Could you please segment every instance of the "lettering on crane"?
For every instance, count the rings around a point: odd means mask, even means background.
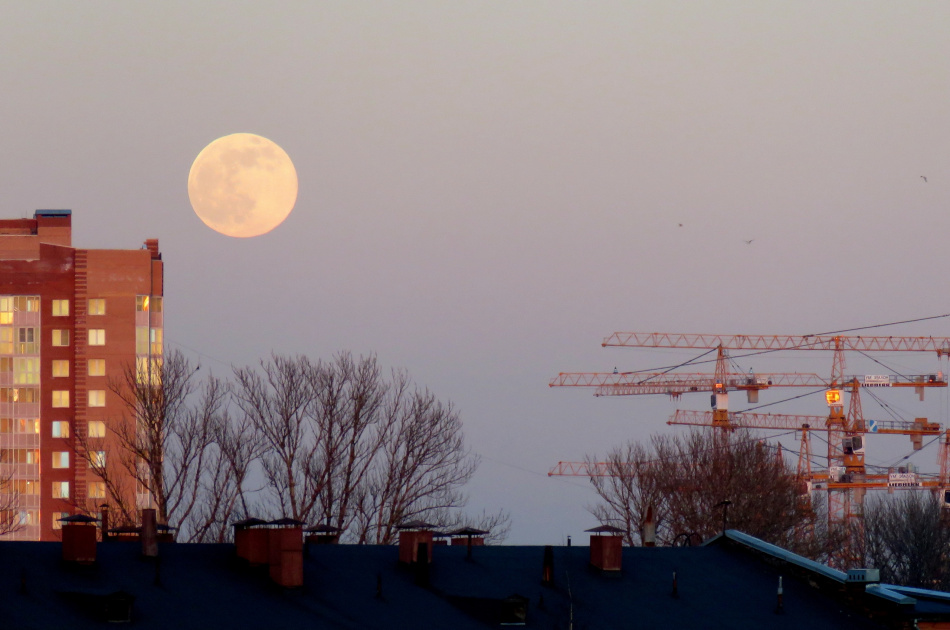
[[[863,385],[866,387],[889,387],[891,383],[889,375],[865,375]]]
[[[900,488],[919,487],[922,485],[917,474],[915,473],[889,473],[888,478],[888,487],[895,488]]]

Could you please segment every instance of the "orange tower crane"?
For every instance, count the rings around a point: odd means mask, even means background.
[[[718,350],[714,375],[663,372],[645,373],[563,373],[551,382],[551,386],[596,386],[596,395],[626,395],[665,393],[675,398],[687,392],[712,391],[712,411],[708,425],[727,429],[733,426],[728,409],[728,390],[745,390],[750,402],[757,402],[758,390],[776,386],[815,386],[825,389],[829,412],[823,427],[828,433],[828,469],[838,468],[849,482],[829,481],[829,518],[849,519],[852,515],[850,489],[860,487],[859,502],[863,495],[866,474],[861,436],[865,431],[859,393],[860,386],[914,387],[922,401],[925,387],[947,387],[943,374],[898,378],[892,382],[890,377],[865,377],[863,382],[857,377],[844,377],[844,350],[867,352],[936,352],[938,356],[950,356],[950,337],[936,337],[812,335],[796,336],[761,335],[729,335],[616,332],[604,339],[603,347],[705,348]],[[740,375],[727,371],[727,350],[777,351],[782,350],[821,350],[834,352],[830,380],[811,374]],[[592,476],[610,474],[606,463],[560,462],[549,474],[584,474]],[[941,450],[941,471],[937,484],[946,488],[950,466],[950,431]],[[841,390],[844,385],[851,389],[851,403],[845,416]],[[911,435],[916,448],[924,433],[905,433],[906,427],[892,427],[892,432]],[[807,432],[812,424],[807,422],[803,434],[803,451],[808,451]],[[873,488],[878,486],[877,480],[869,480]]]

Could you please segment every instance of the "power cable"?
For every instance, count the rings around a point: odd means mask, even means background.
[[[848,332],[852,332],[890,326],[910,323],[914,323],[931,320],[950,317],[950,313],[946,314],[925,317],[900,321],[866,326],[848,329],[803,335],[806,337],[832,335]]]

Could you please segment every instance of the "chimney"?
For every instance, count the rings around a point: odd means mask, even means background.
[[[436,525],[416,520],[403,523],[396,527],[400,530],[399,539],[399,562],[406,565],[411,565],[424,559],[428,563],[432,563],[433,531]],[[426,546],[426,555],[419,557],[418,551],[421,544]]]
[[[104,543],[109,540],[109,528],[110,524],[109,513],[109,508],[108,504],[102,504],[100,507],[100,521],[101,539]]]
[[[472,548],[476,546],[484,546],[484,536],[490,533],[486,530],[482,530],[470,527],[465,527],[448,533],[449,536],[453,536],[452,546],[467,546],[466,560],[471,560],[472,556]],[[461,538],[463,536],[466,538]]]
[[[266,521],[252,517],[233,523],[234,531],[234,540],[237,557],[247,561],[252,567],[267,564],[269,551],[268,544],[268,530],[261,526],[268,524]]]
[[[554,572],[553,549],[553,545],[546,545],[544,551],[543,562],[542,585],[545,586],[553,586],[554,582]]]
[[[142,509],[142,527],[141,531],[142,555],[146,557],[157,557],[158,553],[157,536],[157,529],[156,510],[152,508]]]
[[[159,244],[158,239],[147,239],[144,244],[144,248],[150,252],[152,259],[160,259],[161,255],[159,251]]]
[[[622,546],[624,530],[608,525],[603,525],[585,531],[593,534],[590,538],[590,565],[605,572],[616,572],[622,570]]]
[[[655,522],[653,506],[648,506],[646,517],[643,525],[642,536],[643,546],[648,547],[656,547],[656,522]]]
[[[268,523],[272,528],[261,531],[267,532],[268,542],[268,561],[270,578],[276,583],[286,588],[299,587],[303,585],[303,549],[302,522],[288,518],[282,518]]]
[[[84,515],[74,515],[58,519],[62,524],[62,561],[85,564],[95,563],[96,557],[97,530],[95,526],[96,518]]]
[[[321,524],[304,530],[308,534],[306,537],[306,543],[309,545],[331,545],[338,544],[341,530],[334,526],[327,524],[325,525]]]

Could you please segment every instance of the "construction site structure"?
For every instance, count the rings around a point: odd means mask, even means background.
[[[614,333],[603,340],[604,347],[699,348],[717,351],[714,373],[662,371],[644,372],[564,372],[548,383],[552,387],[593,387],[597,396],[665,394],[677,399],[685,393],[710,392],[712,412],[677,411],[668,423],[711,427],[727,430],[736,428],[789,429],[801,432],[798,473],[809,490],[825,490],[828,494],[828,522],[847,524],[862,515],[864,495],[867,489],[928,488],[940,492],[949,504],[950,431],[944,432],[941,425],[918,417],[913,422],[873,420],[865,421],[861,404],[860,389],[883,387],[913,387],[921,401],[928,387],[947,387],[947,379],[942,371],[923,375],[883,375],[845,376],[845,351],[874,352],[935,352],[938,357],[950,356],[950,337],[932,337],[813,335],[796,336],[676,334],[670,333]],[[864,462],[866,434],[909,435],[915,451],[921,449],[925,436],[941,436],[938,474],[926,476],[905,468],[869,475]],[[775,387],[811,387],[824,391],[829,412],[827,416],[733,413],[729,412],[728,392],[744,390],[749,403],[757,403],[759,391]],[[830,377],[801,373],[742,373],[729,371],[729,350],[773,351],[818,350],[834,352]],[[603,462],[559,462],[548,474],[597,477],[627,474],[620,465]],[[817,430],[828,433],[827,470],[812,471],[809,432]],[[844,393],[851,394],[847,414],[844,409]]]

